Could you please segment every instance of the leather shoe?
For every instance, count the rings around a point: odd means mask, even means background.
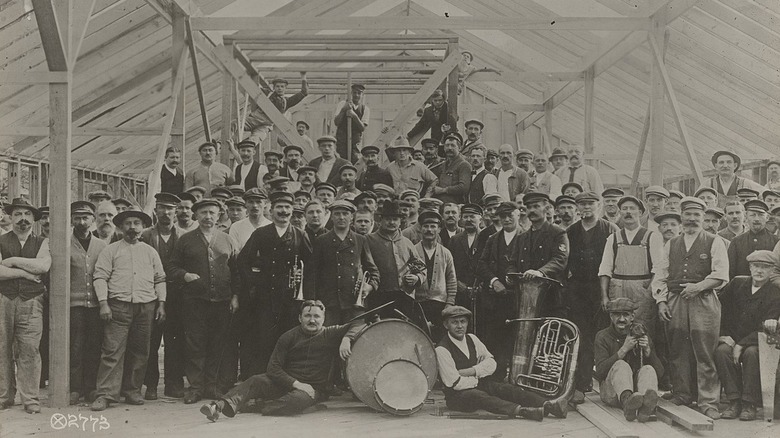
[[[580,404],[584,403],[585,399],[585,397],[584,392],[577,390],[575,390],[570,400],[570,403],[575,404]]]
[[[125,402],[126,404],[135,405],[142,405],[144,404],[144,400],[140,396],[132,395],[126,395],[125,398]]]
[[[688,406],[692,403],[691,402],[678,395],[674,395],[669,399],[668,399],[671,403],[676,405],[679,406]]]
[[[36,414],[41,412],[41,409],[39,404],[31,404],[25,406],[25,411],[29,414]]]
[[[708,408],[704,411],[704,415],[708,417],[713,420],[718,420],[722,418],[721,414],[717,409],[713,408]]]
[[[624,416],[628,422],[635,420],[637,417],[637,411],[642,407],[643,403],[643,396],[636,392],[629,395],[623,403],[623,410]]]
[[[206,416],[208,420],[212,422],[216,422],[221,412],[221,409],[218,402],[212,401],[211,403],[205,404],[201,406],[200,411],[202,414]]]
[[[183,400],[185,404],[193,404],[201,400],[202,398],[201,394],[196,392],[190,392],[186,394],[185,393],[184,399],[185,400]]]
[[[560,398],[554,401],[548,401],[544,402],[543,406],[545,415],[549,414],[555,417],[560,418],[566,418],[568,411],[568,404],[565,398]]]
[[[79,392],[72,392],[70,393],[69,404],[72,405],[78,404],[80,397],[80,396]]]
[[[755,406],[751,403],[745,402],[738,420],[743,421],[752,421],[756,419],[756,410]]]
[[[637,420],[642,423],[649,421],[650,417],[654,412],[656,408],[658,399],[658,395],[656,391],[651,389],[647,389],[643,397],[643,402],[637,413]]]
[[[536,421],[542,421],[544,417],[544,408],[540,408],[518,407],[517,411],[515,416],[518,417]]]
[[[185,394],[184,389],[182,388],[171,387],[171,388],[166,387],[164,391],[164,395],[167,397],[174,398],[183,398]]]
[[[102,411],[106,409],[109,405],[110,404],[108,400],[104,397],[100,396],[95,399],[91,405],[90,409],[93,411]]]
[[[737,399],[738,400],[731,400],[727,409],[724,410],[721,414],[721,418],[726,419],[734,419],[739,418],[742,411],[741,401]]]
[[[151,388],[147,387],[144,397],[145,400],[156,400],[158,399],[157,390],[156,388]]]

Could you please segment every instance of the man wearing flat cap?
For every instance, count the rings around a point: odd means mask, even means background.
[[[559,226],[564,229],[566,229],[578,220],[578,212],[576,208],[576,203],[573,196],[565,195],[561,195],[556,198],[554,203],[555,213],[560,222]]]
[[[481,147],[485,148],[482,138],[482,133],[484,128],[484,124],[481,121],[474,119],[465,122],[464,129],[466,136],[460,151],[464,157],[470,157],[472,151],[476,148]]]
[[[569,257],[566,270],[567,283],[564,288],[569,318],[576,324],[580,331],[580,346],[577,361],[577,371],[575,375],[575,389],[583,394],[592,389],[593,343],[597,332],[607,326],[607,319],[601,308],[601,298],[600,279],[598,275],[599,267],[608,237],[619,231],[618,227],[609,221],[599,218],[601,199],[599,195],[593,192],[583,192],[574,199],[581,219],[567,228],[566,233],[569,243]]]
[[[516,163],[518,167],[528,172],[530,178],[533,173],[533,169],[532,162],[534,157],[534,153],[530,150],[520,148],[515,155]]]
[[[671,240],[664,246],[663,257],[653,266],[654,274],[651,286],[661,320],[666,322],[669,346],[670,375],[673,388],[670,401],[678,405],[689,405],[693,400],[693,385],[697,385],[698,397],[697,407],[702,413],[713,419],[721,418],[718,409],[720,386],[714,362],[714,353],[717,346],[721,315],[721,305],[715,292],[729,280],[729,262],[724,243],[713,235],[702,230],[703,215],[707,205],[699,198],[685,197],[681,203],[683,234]],[[691,380],[695,374],[696,381]],[[694,374],[693,363],[696,367]]]
[[[601,194],[604,214],[603,218],[615,224],[620,228],[622,228],[621,215],[620,210],[617,205],[618,202],[625,194],[623,190],[619,188],[606,188]]]
[[[611,321],[610,326],[600,331],[595,337],[595,376],[599,382],[601,400],[608,405],[621,408],[627,421],[648,422],[657,405],[658,397],[658,380],[664,373],[664,368],[656,353],[654,344],[646,332],[640,331],[641,325],[634,322],[634,315],[637,305],[628,298],[615,298],[605,305]]]
[[[398,199],[402,201],[410,203],[409,213],[403,222],[402,227],[405,225],[403,229],[417,224],[418,220],[418,216],[420,209],[420,196],[418,192],[410,189],[403,192],[399,194]]]
[[[303,157],[304,151],[302,147],[297,145],[289,145],[284,147],[283,152],[284,159],[281,167],[279,170],[279,175],[288,178],[293,182],[297,182],[299,178],[299,170],[304,164],[304,158]],[[310,150],[314,150],[313,145],[310,145]]]
[[[35,235],[32,231],[34,223],[42,217],[40,211],[23,199],[17,198],[3,206],[4,213],[9,216],[13,230],[0,236],[0,325],[0,399],[0,407],[5,408],[12,406],[18,388],[25,411],[29,413],[40,413],[39,386],[41,374],[41,359],[39,350],[43,326],[43,304],[46,288],[40,278],[49,272],[51,261],[48,239]]]
[[[442,137],[450,132],[457,131],[457,124],[456,115],[450,114],[447,101],[442,90],[438,89],[433,92],[430,98],[431,104],[426,106],[423,110],[423,114],[413,128],[407,133],[406,137],[410,145],[416,144],[420,137],[430,130],[430,137],[440,145]]]
[[[310,161],[309,166],[316,169],[317,180],[321,182],[326,182],[336,186],[341,184],[339,169],[345,165],[352,164],[336,153],[336,138],[331,136],[324,136],[317,140],[318,146],[321,156],[317,157]]]
[[[526,193],[523,199],[523,203],[527,210],[531,224],[530,228],[518,236],[516,250],[518,254],[517,259],[516,272],[522,272],[526,278],[531,278],[544,276],[556,279],[563,280],[570,249],[568,237],[564,229],[546,220],[545,210],[550,203],[548,195],[536,192]],[[542,304],[542,312],[551,312],[554,305],[561,304],[553,302],[556,297],[551,293],[546,303]]]
[[[185,187],[190,188],[196,186],[202,187],[206,193],[210,193],[213,188],[220,186],[227,186],[233,184],[233,172],[224,164],[216,160],[216,155],[218,151],[218,145],[214,142],[207,142],[200,145],[198,149],[201,159],[200,163],[196,168],[189,171],[185,177]]]
[[[379,271],[375,263],[365,236],[359,235],[350,229],[356,208],[351,202],[344,200],[337,200],[330,207],[333,229],[314,239],[312,255],[305,267],[306,273],[304,280],[304,298],[321,300],[328,310],[324,322],[325,326],[344,324],[362,311],[356,304],[358,297],[355,292],[358,279],[364,272],[368,272],[368,276],[362,280],[358,291],[364,299],[379,287]]]
[[[110,194],[102,190],[99,190],[88,193],[87,198],[93,205],[97,205],[102,202],[107,201],[111,201],[112,198]]]
[[[750,200],[754,200],[759,199],[760,192],[756,190],[749,188],[741,188],[737,190],[737,198],[743,205]]]
[[[663,238],[664,244],[673,238],[679,236],[681,231],[682,218],[679,213],[666,211],[656,216],[656,219],[659,225],[659,232]],[[710,232],[707,228],[707,223],[709,215],[709,208],[705,213],[703,229],[706,231]]]
[[[273,104],[286,118],[290,119],[289,109],[300,103],[308,94],[308,82],[306,76],[306,72],[301,72],[301,91],[291,96],[286,96],[287,87],[289,83],[285,78],[276,78],[271,81],[272,88],[262,88],[269,99]],[[252,100],[251,109],[245,121],[244,130],[252,132],[247,139],[258,145],[264,141],[273,125],[270,119],[256,103]]]
[[[384,184],[393,187],[393,178],[387,170],[379,166],[379,154],[380,150],[377,146],[367,145],[362,148],[361,153],[365,167],[359,171],[356,180],[356,188],[362,191],[373,190],[375,184]]]
[[[181,285],[183,317],[186,337],[186,359],[185,372],[190,385],[184,396],[184,403],[189,404],[199,401],[202,397],[213,398],[227,391],[232,383],[230,375],[235,375],[236,369],[228,366],[228,362],[222,353],[223,347],[228,341],[230,315],[238,310],[238,294],[239,284],[238,271],[235,266],[235,259],[238,253],[238,245],[228,234],[216,228],[220,210],[220,202],[206,197],[195,204],[192,209],[199,224],[199,228],[178,238],[170,260],[169,275]]]
[[[333,115],[333,124],[336,128],[336,151],[342,159],[350,158],[353,164],[357,161],[359,152],[358,147],[362,142],[364,131],[368,127],[370,118],[370,109],[363,101],[363,95],[365,90],[365,86],[361,84],[351,84],[351,93],[349,103],[345,100],[339,101],[335,108]],[[351,145],[348,146],[348,133],[351,126]],[[351,157],[348,152],[351,148]]]
[[[664,211],[676,213],[680,213],[680,204],[681,200],[685,197],[685,194],[678,190],[671,189],[667,191],[670,193],[665,206]]]
[[[724,216],[723,210],[717,207],[708,208],[705,211],[705,215],[703,225],[703,229],[706,231],[716,235],[718,234],[721,222]],[[681,217],[680,222],[681,224]]]
[[[247,345],[245,349],[242,339],[241,356],[241,380],[245,380],[253,375],[265,372],[271,353],[278,338],[283,333],[296,325],[297,313],[295,298],[297,291],[290,289],[290,274],[294,272],[293,265],[296,259],[307,264],[311,253],[311,244],[306,232],[290,225],[294,202],[293,195],[286,192],[275,192],[270,194],[272,223],[256,229],[242,249],[237,259],[237,264],[241,280],[239,294],[239,302],[242,307],[247,307],[251,313],[251,323],[246,332]],[[312,275],[307,269],[307,275]],[[292,279],[297,281],[297,276]]]
[[[224,202],[228,217],[231,223],[227,230],[221,230],[228,233],[230,228],[237,222],[246,218],[247,214],[246,205],[245,201],[239,196],[233,196]]]
[[[715,352],[715,361],[720,380],[724,388],[729,407],[722,412],[722,418],[748,421],[756,419],[756,407],[762,404],[762,396],[757,332],[762,330],[763,321],[771,319],[777,320],[780,315],[780,287],[769,279],[778,264],[777,256],[771,251],[758,250],[746,256],[746,260],[749,264],[750,276],[736,276],[720,291],[719,296],[722,308],[719,343]]]
[[[417,219],[414,224],[408,226],[402,230],[402,235],[410,240],[415,245],[421,241],[423,232],[421,223]],[[443,205],[443,202],[435,198],[423,198],[418,201],[419,211],[418,216],[424,211],[433,211],[440,212]],[[398,205],[402,206],[403,202],[402,200]]]
[[[445,134],[443,150],[444,148],[445,161],[441,168],[438,180],[432,188],[433,197],[441,200],[444,202],[450,202],[458,204],[463,203],[469,191],[471,183],[471,173],[472,167],[461,154],[459,151],[463,140],[461,135],[456,132]]]
[[[348,164],[341,167],[339,171],[340,179],[340,186],[337,191],[335,197],[337,199],[344,199],[349,195],[356,196],[360,194],[361,190],[357,189],[355,184],[356,184],[357,169],[353,164]]]
[[[741,159],[736,153],[729,151],[723,150],[717,152],[712,156],[711,160],[713,167],[718,174],[709,179],[707,186],[716,190],[718,199],[718,207],[723,208],[728,201],[737,200],[737,190],[744,188],[752,189],[760,193],[766,188],[750,179],[736,175],[741,165]]]
[[[642,218],[640,222],[641,225],[649,230],[649,231],[658,232],[658,223],[655,219],[655,216],[666,210],[666,203],[669,197],[669,191],[665,188],[661,186],[650,186],[645,189],[645,204],[647,209],[646,213]]]
[[[474,309],[478,298],[477,291],[481,283],[477,276],[477,267],[481,254],[478,250],[478,238],[483,210],[478,204],[465,204],[461,209],[461,219],[463,226],[463,231],[452,237],[448,247],[452,254],[458,282],[458,293],[456,297],[456,304],[467,306]]]
[[[408,144],[397,144],[387,148],[397,153],[396,160],[388,165],[387,168],[393,179],[393,187],[398,194],[405,190],[410,189],[418,191],[424,197],[431,197],[433,190],[437,183],[438,179],[435,174],[422,163],[412,159],[411,155],[413,148]]]
[[[261,164],[255,160],[257,145],[249,140],[245,140],[238,143],[237,148],[241,162],[235,166],[233,181],[238,184],[246,190],[257,187],[262,187],[262,175],[260,171]]]
[[[105,410],[110,404],[119,402],[120,395],[125,397],[125,403],[133,405],[144,404],[141,390],[147,366],[153,322],[162,323],[166,318],[165,305],[167,296],[166,275],[159,254],[149,245],[139,240],[143,229],[151,226],[152,219],[142,211],[128,210],[113,217],[113,223],[122,230],[123,239],[110,244],[99,254],[94,273],[94,285],[100,308],[100,316],[104,323],[101,358],[97,378],[96,398],[90,408],[95,411]]]
[[[146,389],[144,396],[145,400],[156,400],[159,378],[158,351],[163,338],[165,339],[164,372],[165,396],[179,398],[184,396],[184,365],[185,344],[182,311],[182,299],[180,285],[172,276],[166,276],[166,296],[167,308],[165,324],[155,323],[152,328],[150,350],[144,382]],[[155,215],[158,221],[155,225],[144,230],[139,239],[150,246],[158,253],[164,269],[167,273],[171,267],[170,261],[176,244],[182,233],[174,227],[175,221],[176,209],[181,199],[173,194],[162,192],[155,195]]]
[[[263,159],[264,164],[260,166],[259,177],[260,175],[261,181],[268,175],[272,178],[281,176],[282,161],[284,156],[281,152],[273,150],[264,152]]]
[[[778,229],[778,225],[775,221],[771,213],[774,208],[780,206],[780,191],[772,190],[766,190],[761,194],[761,198],[767,205],[769,213],[769,216],[766,227],[771,233],[775,234]]]
[[[304,120],[300,120],[295,123],[296,130],[298,133],[304,140],[309,149],[314,150],[314,143],[312,139],[308,135],[310,127],[308,123]]]
[[[497,370],[497,363],[490,351],[475,334],[466,333],[473,313],[462,306],[450,306],[442,311],[441,318],[446,331],[435,349],[447,407],[452,410],[470,412],[480,409],[514,418],[522,418],[540,421],[548,414],[564,419],[567,414],[566,400],[562,399],[557,403],[553,403],[536,394],[510,383],[487,379]]]
[[[423,162],[438,178],[440,176],[441,168],[445,161],[443,157],[439,156],[439,141],[432,138],[426,138],[420,141],[424,159]]]
[[[229,231],[229,235],[234,239],[238,246],[238,250],[240,251],[255,229],[272,223],[264,215],[268,198],[267,194],[261,189],[255,188],[247,191],[243,196],[247,212],[247,217],[232,224]]]
[[[750,269],[746,257],[755,251],[762,250],[773,250],[778,241],[778,237],[771,233],[766,229],[766,225],[768,218],[768,207],[763,201],[757,200],[752,200],[745,203],[747,231],[733,238],[727,250],[729,262],[729,278],[733,278],[736,276],[744,276],[750,274]]]

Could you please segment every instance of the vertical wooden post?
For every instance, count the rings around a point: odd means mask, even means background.
[[[179,72],[179,68],[186,69],[186,65],[182,67],[178,64],[183,52],[188,50],[186,38],[186,22],[187,18],[179,9],[174,7],[172,10],[172,39],[171,62],[171,81],[174,82]],[[183,154],[185,142],[185,133],[186,129],[185,120],[185,95],[184,90],[186,81],[183,81],[178,95],[170,138],[170,146],[177,148],[182,151],[182,163],[184,163],[184,158]]]
[[[447,99],[448,111],[451,118],[457,122],[459,120],[458,111],[458,92],[459,70],[460,58],[459,43],[457,39],[454,39],[449,42],[447,47],[446,54],[456,53],[458,56],[459,62],[449,74],[447,80]],[[456,129],[455,125],[450,129]]]
[[[79,169],[78,171],[77,169],[77,199],[80,200],[86,199],[85,198],[84,171]]]
[[[235,106],[233,101],[235,85],[235,81],[232,75],[227,70],[223,70],[222,93],[222,120],[221,140],[222,146],[219,152],[219,158],[221,162],[227,165],[230,159],[230,152],[228,149],[228,140],[232,140],[231,126],[234,120],[234,116],[233,112]],[[239,138],[244,126],[237,126],[237,132]],[[233,46],[226,44],[230,52],[233,53]],[[262,148],[259,147],[258,154],[262,153]]]
[[[595,76],[594,67],[592,66],[585,71],[585,81],[584,85],[585,93],[584,120],[584,153],[588,156],[594,154],[593,133],[593,116],[594,94],[594,82]],[[587,160],[591,161],[591,165],[594,160]]]
[[[352,162],[352,118],[347,115],[347,158],[346,156],[347,161]],[[351,97],[352,77],[352,73],[348,71],[347,86],[347,91],[345,101],[345,105],[351,106]]]
[[[650,184],[655,185],[662,185],[664,177],[665,148],[664,139],[665,89],[660,67],[652,61],[650,78],[651,108],[650,127],[649,131],[648,142],[651,153]],[[650,35],[658,39],[655,41],[663,41],[665,28],[664,21],[656,18],[653,21],[653,28],[650,32]]]
[[[545,140],[542,144],[542,152],[549,155],[552,149],[553,135],[553,116],[552,112],[553,108],[553,103],[552,99],[545,98],[544,108],[545,124],[544,122],[543,136]]]
[[[20,196],[21,182],[21,166],[18,160],[14,162],[8,162],[8,199],[9,201]]]

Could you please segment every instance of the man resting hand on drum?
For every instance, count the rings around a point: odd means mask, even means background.
[[[232,389],[220,399],[204,405],[200,408],[200,412],[213,422],[219,418],[220,412],[230,418],[241,411],[249,400],[260,399],[262,404],[260,410],[263,415],[278,416],[297,414],[318,402],[326,400],[328,396],[321,390],[326,389],[333,355],[338,347],[339,354],[344,361],[351,353],[351,342],[362,327],[361,321],[350,324],[323,327],[325,307],[320,301],[306,300],[301,304],[299,317],[300,325],[282,334],[277,343],[271,356],[266,373],[255,375]]]
[[[524,418],[541,421],[545,415],[550,414],[560,418],[565,418],[567,413],[567,402],[563,398],[557,403],[553,403],[534,393],[511,384],[482,379],[492,374],[497,367],[492,355],[481,341],[473,334],[467,334],[467,329],[472,312],[461,306],[452,306],[442,310],[442,321],[447,332],[436,348],[439,372],[442,381],[447,408],[458,411],[473,412],[479,409],[516,418]]]

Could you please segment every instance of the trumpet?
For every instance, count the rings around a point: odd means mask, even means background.
[[[294,294],[294,299],[298,301],[304,301],[302,277],[303,279],[304,262],[296,255],[292,266],[288,275],[288,287]]]
[[[354,294],[356,297],[355,307],[364,308],[364,302],[365,298],[362,292],[364,285],[367,284],[370,274],[368,271],[364,271],[363,273],[358,275],[357,280],[355,285]]]

